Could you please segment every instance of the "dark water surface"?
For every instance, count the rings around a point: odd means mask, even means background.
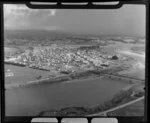
[[[103,103],[104,102],[109,99],[121,89],[127,86],[128,84],[124,82],[119,82],[122,80],[113,80],[106,78],[102,77],[104,78],[94,78],[83,80],[73,80],[69,82],[59,84],[55,84],[53,85],[47,84],[32,86],[33,87],[10,89],[6,90],[5,94],[6,94],[5,98],[6,104],[6,115],[9,116],[22,116],[35,115],[39,112],[57,108],[61,108],[69,106],[89,106]]]

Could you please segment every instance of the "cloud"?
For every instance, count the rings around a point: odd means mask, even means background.
[[[5,4],[4,7],[4,26],[7,28],[13,28],[18,27],[23,28],[29,26],[30,26],[30,22],[32,18],[35,22],[36,21],[41,21],[43,17],[44,19],[48,18],[52,16],[55,16],[56,12],[56,10],[54,9],[48,9],[50,10],[46,9],[41,10],[39,9],[31,9],[26,6],[21,4],[17,5],[11,4]],[[36,19],[34,20],[34,17]]]
[[[54,16],[56,12],[56,10],[54,9],[49,10],[45,9],[41,10],[37,9],[31,9],[27,7],[24,5],[19,5],[5,4],[4,7],[4,13],[7,17],[8,15],[21,16],[29,16],[31,14],[36,14],[40,11],[44,12],[49,16]]]

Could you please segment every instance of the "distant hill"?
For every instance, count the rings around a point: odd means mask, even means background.
[[[56,31],[40,30],[5,30],[4,35],[5,33],[5,38],[6,44],[23,45],[25,44],[34,42],[34,44],[37,43],[35,44],[41,43],[45,44],[50,43],[70,43],[77,44],[88,43],[92,41],[93,40],[91,36],[85,35],[79,35],[71,33],[70,33],[63,31]]]
[[[130,38],[134,40],[130,42],[133,43],[141,42],[141,43],[145,42],[144,39],[139,40],[139,37],[130,37],[126,42],[123,37],[128,37],[126,36],[119,36],[119,39],[118,36],[103,35],[99,35],[85,34],[77,34],[69,32],[53,30],[33,30],[29,29],[31,30],[6,30],[4,31],[5,37],[5,39],[10,39],[8,40],[4,40],[7,42],[5,42],[6,44],[23,45],[30,43],[32,44],[34,41],[34,44],[38,44],[40,43],[44,44],[53,43],[58,43],[80,44],[96,43],[96,40],[102,40],[104,41],[109,39],[109,40],[122,42],[126,43],[131,40],[130,39]]]
[[[14,38],[12,37],[19,38],[40,38],[45,37],[43,38],[48,37],[50,37],[48,38],[56,36],[60,36],[73,35],[70,33],[58,31],[54,31],[40,30],[5,30],[5,35],[6,37],[10,37]]]

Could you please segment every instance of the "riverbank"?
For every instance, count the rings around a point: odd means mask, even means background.
[[[127,103],[127,105],[122,105],[122,107],[119,107],[112,111],[107,112],[107,116],[144,116],[144,103],[145,103],[144,99],[145,101],[144,97],[141,97],[136,100],[134,101],[131,101],[131,103]]]
[[[112,99],[108,100],[104,103],[102,104],[98,104],[91,107],[83,106],[85,107],[68,107],[60,109],[55,110],[55,109],[47,111],[40,112],[38,115],[39,116],[86,116],[84,115],[90,116],[94,116],[91,114],[97,114],[97,113],[106,111],[112,108],[114,108],[127,103],[131,101],[137,100],[137,99],[142,97],[146,94],[145,93],[144,91],[139,91],[141,92],[136,93],[136,96],[132,96],[132,95],[135,91],[135,86],[136,86],[138,85],[134,85],[131,87],[127,89],[129,90],[123,90],[125,89],[120,90],[116,95],[114,95]]]
[[[69,81],[77,79],[87,79],[93,77],[100,77],[100,73],[97,71],[98,72],[94,71],[84,71],[86,72],[71,73],[71,74],[58,77],[48,78],[38,80],[34,81],[29,81],[24,84],[5,84],[5,88],[8,89],[12,88],[16,88],[20,87],[18,88],[33,86],[43,84],[47,84],[45,83],[50,84],[56,84]]]
[[[18,84],[18,83],[5,84],[5,88],[8,89],[27,87],[32,86],[44,84],[57,84],[59,83],[71,81],[77,79],[87,79],[95,77],[99,77],[104,76],[108,77],[113,80],[113,79],[118,78],[120,79],[121,78],[113,75],[113,74],[111,75],[111,73],[113,73],[121,71],[126,69],[129,67],[123,67],[117,66],[119,67],[115,67],[102,70],[91,70],[79,72],[70,73],[65,75],[64,73],[63,75],[56,77],[51,77],[51,78],[49,77],[33,81],[26,81],[28,82]],[[122,80],[128,83],[133,83],[132,81],[128,81],[128,79],[126,79],[126,80],[122,78]],[[105,75],[106,73],[107,75]],[[110,75],[108,75],[109,73]]]
[[[104,76],[98,77],[90,77],[92,76],[88,77],[90,78],[76,79],[69,81],[65,81],[61,83],[57,84],[51,84],[47,83],[43,84],[39,84],[22,88],[6,89],[6,108],[7,106],[6,112],[7,116],[12,116],[10,115],[17,116],[36,116],[39,112],[44,111],[46,111],[50,109],[60,109],[66,107],[90,106],[100,103],[98,104],[103,104],[106,100],[110,99],[123,88],[128,86],[129,84],[124,81],[119,80],[109,79],[110,78]],[[96,97],[95,99],[95,95],[97,95]]]

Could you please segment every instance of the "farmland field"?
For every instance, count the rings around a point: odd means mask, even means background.
[[[5,71],[10,70],[12,73],[13,71],[14,76],[5,77],[5,84],[11,84],[9,83],[14,84],[12,83],[16,84],[16,83],[20,84],[25,83],[29,81],[31,81],[38,80],[36,79],[40,77],[38,76],[42,76],[39,78],[44,78],[48,77],[49,73],[48,71],[44,71],[30,68],[26,67],[22,67],[13,65],[5,64]]]

